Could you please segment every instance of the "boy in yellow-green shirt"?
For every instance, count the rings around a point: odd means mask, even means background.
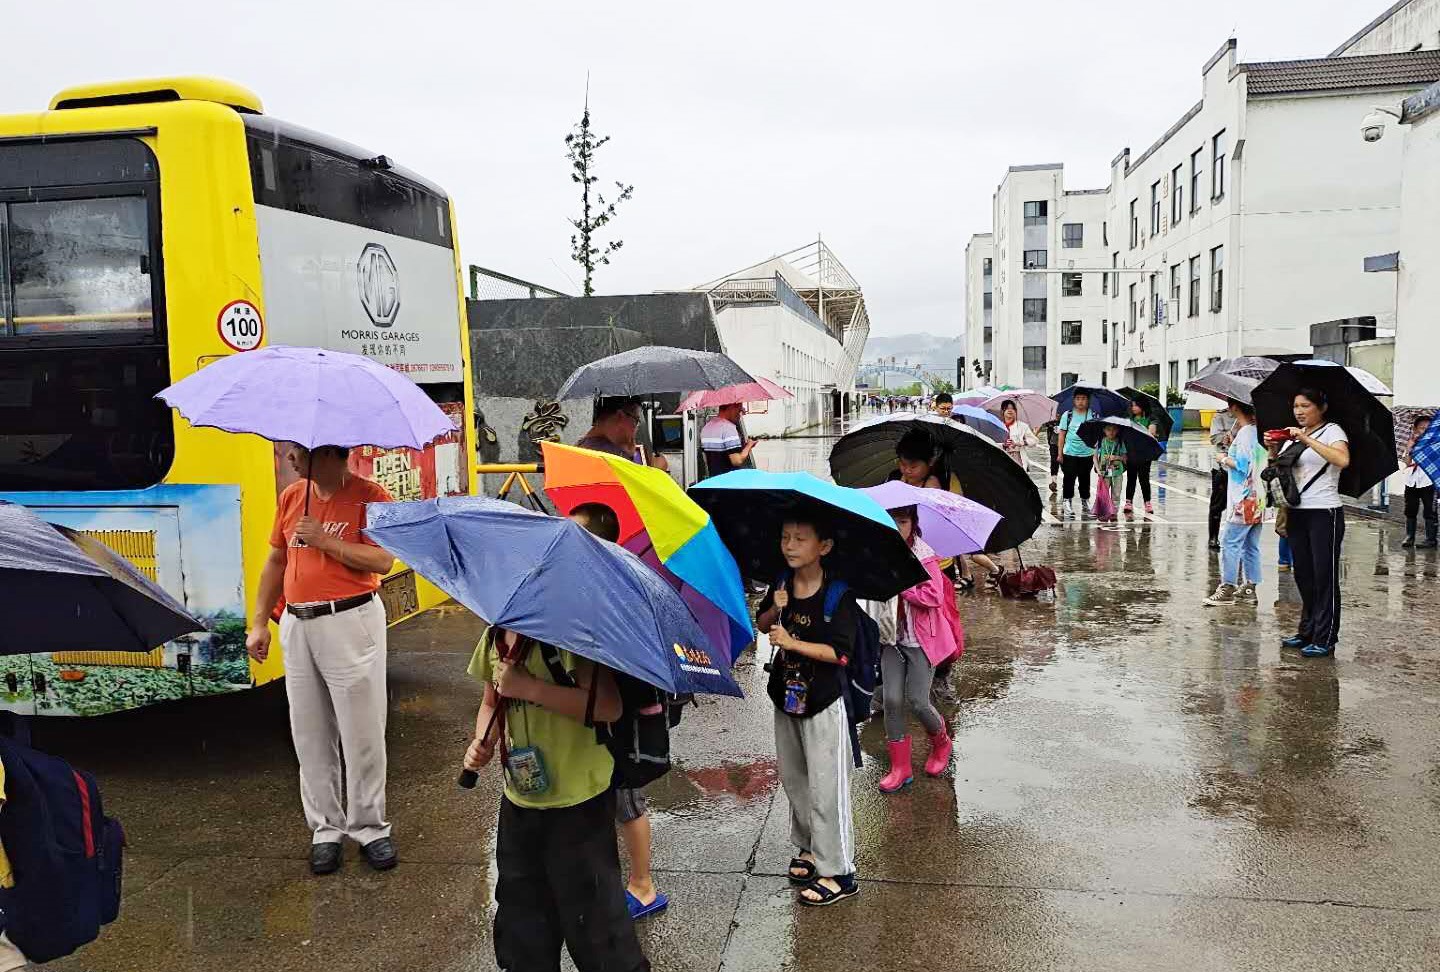
[[[562,941],[580,972],[648,972],[650,966],[641,951],[625,901],[615,831],[615,796],[611,788],[613,758],[594,732],[593,723],[615,721],[621,714],[621,700],[611,671],[568,652],[492,626],[481,638],[469,667],[470,675],[486,684],[474,735],[463,762],[468,770],[481,770],[500,752],[506,786],[499,813],[496,859],[498,873],[494,940],[497,963],[504,970],[557,969]],[[493,718],[503,703],[503,715]]]

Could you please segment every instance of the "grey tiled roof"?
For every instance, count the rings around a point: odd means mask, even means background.
[[[1384,54],[1287,61],[1242,63],[1236,67],[1238,71],[1246,73],[1248,92],[1252,95],[1276,94],[1428,84],[1440,80],[1440,49]]]

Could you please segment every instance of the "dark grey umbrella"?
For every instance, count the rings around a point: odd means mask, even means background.
[[[754,383],[755,379],[724,354],[663,346],[646,346],[599,359],[575,370],[561,387],[557,395],[558,400],[594,397],[630,397],[717,389],[738,384]]]
[[[5,619],[0,631],[0,655],[85,650],[147,652],[181,635],[204,630],[204,624],[189,614],[179,602],[136,570],[129,562],[92,537],[44,522],[25,506],[0,501],[0,612]]]
[[[1146,430],[1136,425],[1129,419],[1111,416],[1106,418],[1087,420],[1080,425],[1078,433],[1082,441],[1093,448],[1098,448],[1106,425],[1113,425],[1120,429],[1120,436],[1126,448],[1127,456],[1140,461],[1153,461],[1161,457],[1162,451],[1159,441]]]
[[[1242,356],[1221,360],[1208,365],[1185,384],[1185,390],[1200,392],[1223,400],[1235,400],[1247,404],[1252,404],[1251,395],[1257,385],[1277,368],[1280,362],[1272,358],[1255,356]]]

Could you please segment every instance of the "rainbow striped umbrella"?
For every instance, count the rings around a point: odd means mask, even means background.
[[[707,514],[665,472],[601,452],[547,442],[542,444],[545,474],[544,489],[562,515],[585,503],[599,503],[614,509],[620,524],[619,543],[641,558],[677,590],[717,652],[733,662],[754,638],[739,570]]]

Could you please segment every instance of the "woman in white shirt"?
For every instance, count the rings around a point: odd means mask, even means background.
[[[1001,417],[1007,431],[1007,440],[1002,446],[1009,455],[1023,468],[1025,464],[1024,448],[1036,446],[1040,443],[1030,426],[1018,418],[1018,410],[1014,401],[1007,399],[1001,404]]]
[[[1297,449],[1302,449],[1294,466],[1295,485],[1300,491],[1300,504],[1287,510],[1287,532],[1292,551],[1294,576],[1302,598],[1302,611],[1297,634],[1281,641],[1285,647],[1298,648],[1305,657],[1326,657],[1334,654],[1340,623],[1339,559],[1345,531],[1345,520],[1339,488],[1340,472],[1350,464],[1348,435],[1339,425],[1325,421],[1329,403],[1324,391],[1303,387],[1293,398],[1293,412],[1297,425],[1287,429],[1292,439],[1281,451],[1280,456]]]

